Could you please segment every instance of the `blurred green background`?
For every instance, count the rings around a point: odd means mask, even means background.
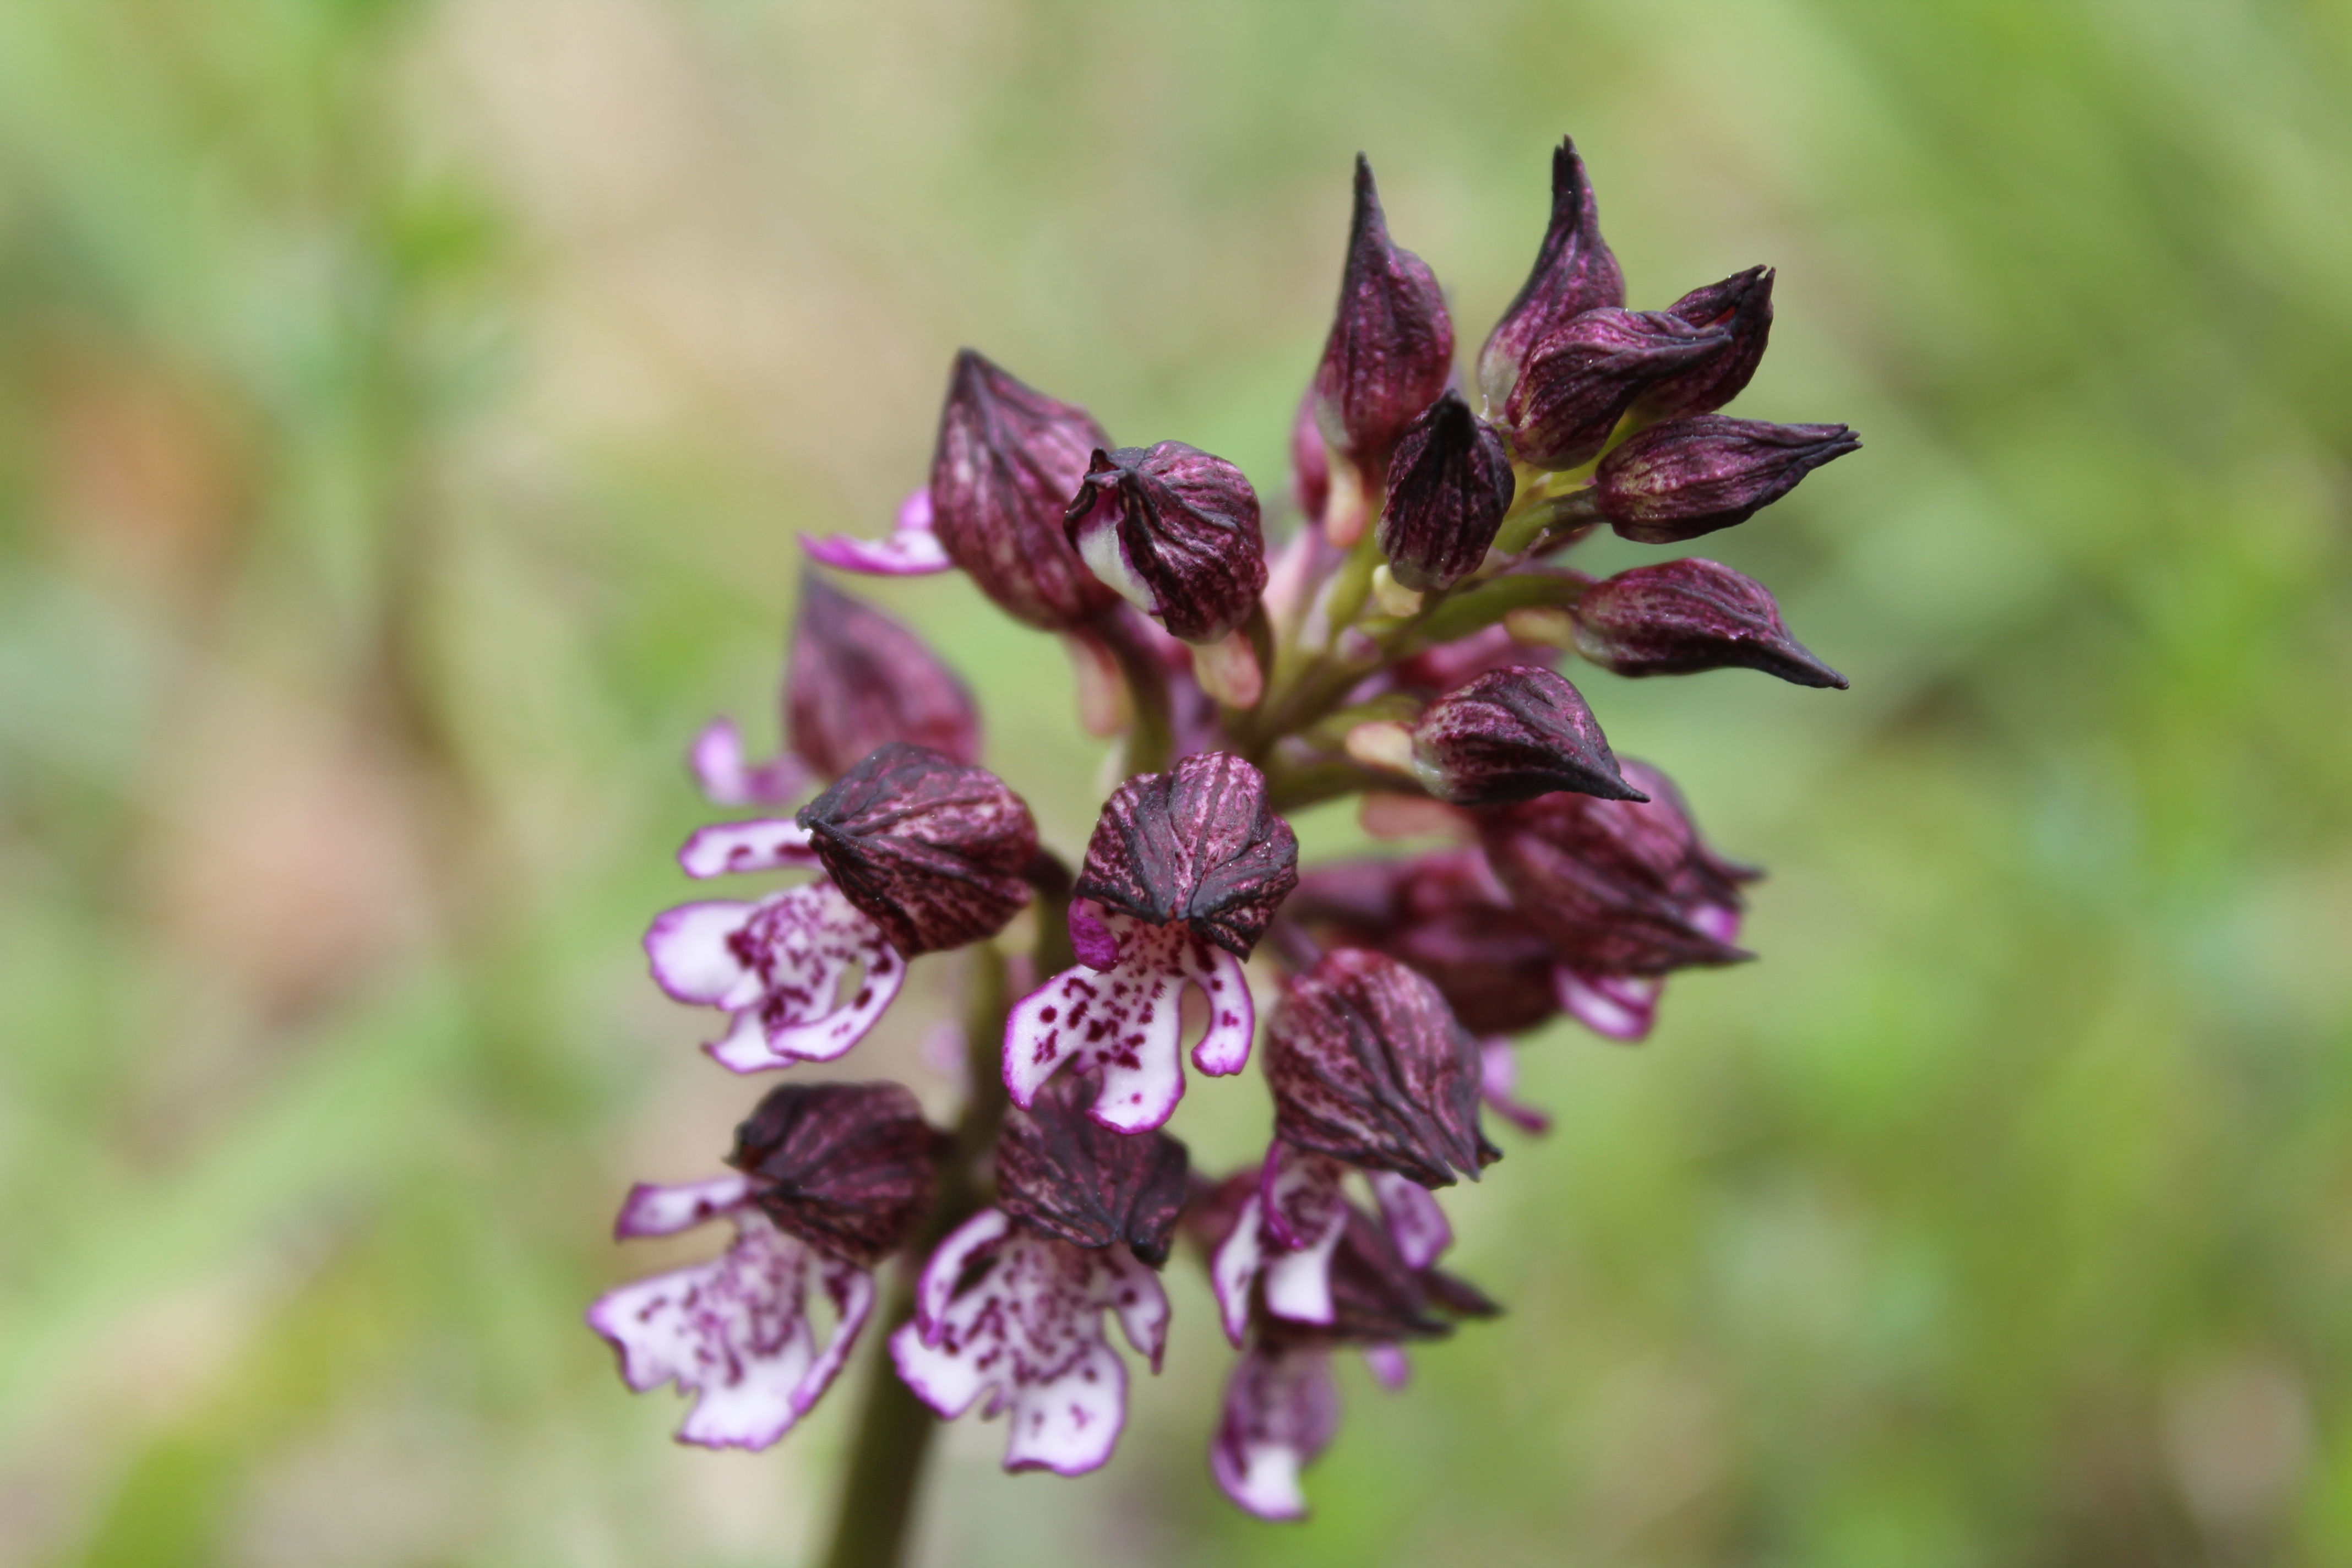
[[[1301,1528],[1254,1525],[1215,1496],[1202,1458],[1226,1358],[1194,1267],[1171,1268],[1179,1333],[1108,1469],[1080,1482],[998,1474],[1001,1426],[952,1428],[920,1534],[928,1564],[2048,1564],[2352,1563],[2352,6],[2283,0],[1646,0],[1643,3],[779,5],[736,0],[30,0],[0,7],[0,1562],[39,1565],[771,1564],[803,1561],[825,1522],[853,1389],[764,1457],[677,1449],[673,1399],[627,1396],[579,1312],[606,1284],[711,1249],[717,1236],[619,1249],[606,1227],[628,1182],[707,1174],[756,1093],[698,1056],[706,1021],[656,996],[635,944],[651,913],[688,893],[668,855],[702,817],[679,756],[710,713],[733,711],[766,743],[801,529],[876,533],[924,468],[947,360],[969,342],[1137,441],[1177,437],[1229,455],[1278,496],[1287,418],[1328,321],[1355,150],[1373,157],[1395,235],[1436,267],[1473,349],[1533,255],[1551,142],[1575,132],[1639,306],[1762,260],[1780,267],[1779,335],[1738,414],[1855,424],[1868,447],[1705,552],[1762,578],[1852,692],[1801,691],[1745,672],[1640,685],[1578,676],[1618,748],[1674,771],[1719,846],[1770,866],[1749,930],[1763,963],[1676,980],[1652,1044],[1628,1052],[1561,1027],[1525,1053],[1525,1095],[1559,1118],[1455,1202],[1462,1266],[1512,1310],[1423,1353],[1402,1396],[1347,1368],[1347,1417]],[[1084,843],[1102,748],[1078,737],[1060,651],[941,578],[887,589],[982,693],[992,755],[1066,852]],[[953,976],[938,958],[851,1067],[953,1100],[918,1047]],[[1179,1125],[1206,1163],[1246,1159],[1267,1116],[1255,1079],[1194,1089]],[[1311,848],[1353,841],[1342,808],[1301,823]],[[1601,545],[1604,570],[1678,552]]]

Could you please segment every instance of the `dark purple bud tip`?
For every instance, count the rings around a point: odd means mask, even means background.
[[[1270,810],[1264,774],[1245,761],[1223,752],[1184,758],[1172,772],[1132,777],[1106,803],[1089,845],[1075,893],[1156,925],[1183,921],[1198,938],[1245,958],[1297,879],[1296,837],[1288,824]]]
[[[1356,166],[1354,211],[1338,309],[1315,383],[1318,422],[1330,445],[1369,473],[1378,474],[1408,423],[1444,390],[1451,373],[1454,345],[1452,324],[1438,283],[1423,261],[1391,242],[1370,164],[1360,153]]]
[[[1743,901],[1737,884],[1752,873],[1721,859],[1701,840],[1671,782],[1654,770],[1628,762],[1622,772],[1650,797],[1645,803],[1559,792],[1480,814],[1479,827],[1487,859],[1516,906],[1570,967],[1586,974],[1655,975],[1684,967],[1737,963],[1752,956],[1731,944]]]
[[[1582,595],[1573,610],[1577,650],[1587,659],[1622,676],[1634,677],[1682,674],[1725,668],[1754,668],[1807,687],[1847,689],[1848,680],[1789,636],[1773,596],[1759,584],[1719,563],[1701,559],[1685,559],[1633,569],[1595,584]]]
[[[1091,452],[1113,444],[1086,410],[1039,394],[969,348],[957,355],[941,415],[929,484],[935,530],[942,549],[1002,609],[1024,623],[1045,630],[1063,631],[1090,620],[1116,603],[1116,595],[1090,574],[1063,535],[1063,509],[1086,472]]]
[[[1068,542],[1097,577],[1189,643],[1213,643],[1246,621],[1267,580],[1257,496],[1238,467],[1181,442],[1167,441],[1150,447],[1096,451],[1064,519]]]
[[[1553,156],[1551,219],[1529,277],[1481,349],[1478,368],[1480,385],[1489,413],[1502,409],[1517,381],[1523,363],[1539,342],[1569,320],[1594,309],[1622,307],[1626,295],[1620,268],[1601,234],[1594,195],[1572,140],[1564,137]]]
[[[1496,805],[1564,789],[1614,799],[1642,800],[1644,796],[1626,784],[1597,721],[1574,686],[1556,672],[1538,667],[1517,666],[1484,674],[1431,703],[1412,730],[1415,772],[1432,794],[1451,804],[1468,806]]]
[[[890,617],[804,573],[786,684],[786,722],[793,749],[820,774],[836,778],[881,744],[898,740],[931,749],[962,764],[977,763],[981,742],[977,714],[970,692],[919,637]]]
[[[948,1137],[926,1122],[912,1094],[896,1083],[788,1084],[771,1092],[738,1130],[730,1163],[754,1179],[752,1199],[781,1228],[851,1263],[868,1268],[899,1247],[930,1201],[940,1162],[947,1151]]]
[[[1786,426],[1708,415],[1654,426],[1633,436],[1604,459],[1596,471],[1593,490],[1601,511],[1620,536],[1648,544],[1678,542],[1739,523],[1792,489],[1811,470],[1860,447],[1860,439],[1844,425]]]
[[[992,773],[904,742],[876,750],[796,816],[830,878],[850,902],[877,923],[903,957],[955,947],[996,935],[1025,904],[1030,889],[1023,876],[1036,851],[1036,829],[1026,805]]]
[[[1638,410],[1646,419],[1662,420],[1712,412],[1728,403],[1748,386],[1766,350],[1772,321],[1773,270],[1759,266],[1687,294],[1664,312],[1695,327],[1721,329],[1729,336],[1727,344],[1710,358],[1686,371],[1652,384],[1639,398]]]
[[[1731,335],[1721,327],[1695,327],[1665,312],[1638,312],[1612,308],[1591,310],[1567,321],[1538,342],[1530,353],[1503,408],[1516,458],[1536,467],[1557,469],[1578,467],[1601,454],[1622,417],[1650,385],[1706,362],[1727,347]]]
[[[1395,1172],[1430,1187],[1452,1184],[1455,1170],[1472,1175],[1500,1154],[1485,1141],[1477,1121],[1482,1065],[1478,1050],[1431,982],[1383,953],[1340,948],[1296,980],[1274,1016],[1266,1039],[1268,1078],[1276,1103],[1276,1133],[1290,1145],[1368,1168]]]
[[[994,1157],[999,1207],[1036,1229],[1087,1248],[1126,1245],[1138,1259],[1156,1268],[1165,1262],[1188,1195],[1188,1161],[1184,1144],[1157,1131],[1128,1134],[1100,1125],[1087,1113],[1097,1089],[1075,1075],[1065,1075],[1041,1090],[1030,1110],[1009,1110]]]
[[[1479,420],[1458,394],[1449,390],[1411,422],[1394,449],[1377,541],[1398,583],[1412,590],[1451,588],[1482,563],[1516,492],[1508,451],[1500,434]]]

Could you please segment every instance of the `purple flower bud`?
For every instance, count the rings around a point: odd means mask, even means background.
[[[1198,938],[1241,958],[1249,955],[1283,900],[1297,883],[1297,838],[1290,826],[1269,808],[1265,777],[1255,766],[1227,752],[1211,752],[1185,759],[1170,773],[1138,776],[1126,782],[1102,809],[1075,892],[1154,926],[1181,922]]]
[[[1695,327],[1665,312],[1638,312],[1612,308],[1591,310],[1562,323],[1535,345],[1503,407],[1514,455],[1521,461],[1549,469],[1576,468],[1601,454],[1623,415],[1649,386],[1704,363],[1727,347],[1731,335],[1720,327]]]
[[[919,637],[893,619],[834,588],[813,573],[804,575],[786,684],[786,721],[793,749],[820,774],[835,778],[886,742],[901,741],[929,748],[963,764],[976,763],[980,751],[979,721],[970,692]]]
[[[1860,447],[1860,439],[1843,425],[1786,426],[1708,415],[1654,426],[1632,437],[1604,459],[1595,474],[1594,492],[1600,510],[1619,535],[1644,543],[1675,543],[1739,523],[1793,489],[1810,471]]]
[[[1695,327],[1722,329],[1730,339],[1720,352],[1689,370],[1651,385],[1638,402],[1643,417],[1658,420],[1710,413],[1732,401],[1749,383],[1766,350],[1773,317],[1772,292],[1774,274],[1769,268],[1757,267],[1688,293],[1665,312]]]
[[[1326,955],[1309,973],[1296,979],[1274,1016],[1267,1036],[1267,1072],[1276,1104],[1276,1133],[1288,1143],[1368,1168],[1397,1172],[1428,1186],[1452,1184],[1455,1169],[1471,1175],[1498,1155],[1477,1129],[1480,1065],[1476,1048],[1431,983],[1384,954],[1343,948]]]
[[[1027,901],[1030,890],[1023,877],[1036,852],[1036,828],[1025,804],[992,773],[907,742],[892,742],[875,751],[796,816],[830,878],[850,902],[877,923],[900,954],[910,957],[984,939],[1001,931]]]
[[[771,1092],[738,1130],[730,1163],[755,1179],[750,1199],[782,1230],[845,1260],[868,1268],[899,1247],[930,1199],[947,1137],[926,1122],[913,1096],[898,1083],[788,1084]]]
[[[1566,789],[1617,800],[1643,798],[1625,783],[1598,722],[1571,682],[1549,669],[1520,665],[1484,674],[1431,703],[1412,729],[1415,773],[1433,795],[1453,805],[1474,806],[1496,805]]]
[[[1551,219],[1529,277],[1482,347],[1478,366],[1480,386],[1489,412],[1502,408],[1516,384],[1522,363],[1539,342],[1570,319],[1595,309],[1622,307],[1626,294],[1620,268],[1600,232],[1593,193],[1572,140],[1565,137],[1553,156]]]
[[[1454,337],[1442,292],[1431,270],[1418,257],[1391,244],[1369,163],[1360,153],[1356,165],[1354,211],[1338,309],[1315,383],[1318,423],[1332,448],[1377,477],[1408,423],[1444,390],[1451,372]]]
[[[1064,518],[1068,541],[1094,574],[1188,643],[1212,643],[1244,624],[1268,579],[1257,497],[1240,469],[1223,459],[1178,441],[1163,441],[1149,448],[1097,449]]]
[[[1583,595],[1574,609],[1577,651],[1592,662],[1628,678],[1680,674],[1733,667],[1759,669],[1801,686],[1845,689],[1849,682],[1789,636],[1772,595],[1761,584],[1713,561],[1685,559],[1629,570],[1595,584]]]
[[[1742,901],[1736,884],[1748,873],[1718,858],[1701,841],[1670,782],[1654,770],[1628,762],[1622,771],[1652,798],[1643,803],[1559,792],[1481,814],[1478,826],[1488,859],[1518,910],[1546,936],[1565,963],[1585,973],[1630,975],[1658,974],[1686,966],[1725,964],[1750,957],[1726,941]]]
[[[1126,1245],[1139,1260],[1156,1268],[1164,1263],[1188,1194],[1188,1159],[1184,1144],[1157,1131],[1130,1134],[1112,1131],[1091,1120],[1082,1103],[1092,1092],[1073,1075],[1060,1079],[1041,1091],[1029,1110],[1010,1110],[994,1155],[1000,1207],[1037,1230],[1087,1248]]]
[[[1409,589],[1451,588],[1482,563],[1514,498],[1515,479],[1503,437],[1477,418],[1459,395],[1449,389],[1412,421],[1398,443],[1391,464],[1377,541],[1397,581]]]
[[[1116,595],[1089,572],[1063,535],[1063,510],[1086,471],[1090,453],[1113,443],[1084,409],[1045,396],[971,350],[958,353],[942,410],[929,486],[935,530],[945,552],[1004,611],[1033,627],[1057,632],[1086,623],[1116,603]]]

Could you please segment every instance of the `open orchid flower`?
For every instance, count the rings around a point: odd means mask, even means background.
[[[1300,1484],[1301,1472],[1336,1436],[1340,1411],[1328,1349],[1311,1345],[1255,1344],[1242,1355],[1228,1376],[1219,1424],[1210,1449],[1212,1474],[1229,1499],[1249,1513],[1269,1521],[1302,1520],[1308,1511]]]
[[[898,1371],[918,1395],[945,1418],[959,1417],[986,1395],[983,1419],[1009,1411],[1006,1469],[1045,1468],[1070,1477],[1095,1469],[1109,1458],[1125,1419],[1126,1366],[1105,1338],[1104,1313],[1116,1314],[1129,1343],[1158,1370],[1165,1342],[1169,1306],[1156,1275],[1118,1247],[1089,1248],[1030,1230],[999,1209],[983,1209],[936,1249],[920,1279],[914,1319],[893,1336],[890,1346]]]
[[[835,533],[822,540],[802,535],[803,548],[813,561],[845,571],[874,575],[924,575],[948,571],[953,564],[935,531],[931,489],[927,485],[909,493],[898,507],[892,532],[880,540],[866,540]]]
[[[1105,805],[1076,889],[1100,912],[1074,905],[1070,928],[1081,963],[1050,979],[1013,1008],[1005,1035],[1004,1080],[1014,1104],[1029,1108],[1046,1079],[1065,1066],[1101,1075],[1094,1118],[1124,1133],[1163,1125],[1182,1095],[1181,994],[1195,987],[1208,1003],[1206,1029],[1192,1052],[1194,1066],[1213,1077],[1235,1073],[1246,1063],[1255,1014],[1241,965],[1296,880],[1296,836],[1267,806],[1265,779],[1254,766],[1226,753],[1184,759],[1171,773],[1132,778]]]

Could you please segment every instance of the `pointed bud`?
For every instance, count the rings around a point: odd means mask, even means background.
[[[1620,268],[1600,232],[1593,193],[1572,140],[1564,137],[1553,158],[1551,220],[1528,278],[1482,348],[1478,364],[1480,386],[1489,413],[1502,409],[1515,384],[1523,363],[1538,342],[1569,320],[1594,309],[1622,307],[1626,294]]]
[[[1533,348],[1503,408],[1514,455],[1519,461],[1549,469],[1573,468],[1599,456],[1634,400],[1653,384],[1706,362],[1729,345],[1731,336],[1720,327],[1696,328],[1666,313],[1605,309],[1588,311],[1563,323]]]
[[[1412,731],[1415,773],[1436,797],[1456,805],[1492,806],[1565,789],[1616,800],[1643,798],[1624,782],[1599,724],[1572,684],[1550,669],[1522,666],[1489,672],[1430,704]]]
[[[1369,163],[1360,153],[1356,166],[1354,212],[1338,310],[1315,383],[1318,422],[1330,447],[1368,474],[1379,475],[1408,423],[1444,390],[1452,367],[1454,337],[1443,294],[1431,270],[1418,257],[1391,244]]]
[[[1645,543],[1675,543],[1734,525],[1790,491],[1810,471],[1860,447],[1860,439],[1843,425],[1785,426],[1707,415],[1654,426],[1632,437],[1604,459],[1595,474],[1593,489],[1601,512],[1622,537]]]
[[[1407,426],[1391,460],[1377,542],[1397,582],[1413,591],[1452,587],[1481,564],[1516,492],[1508,451],[1500,434],[1478,420],[1459,395],[1448,390]]]
[[[1683,967],[1738,963],[1750,956],[1728,942],[1742,901],[1736,884],[1741,870],[1715,857],[1700,839],[1670,782],[1652,769],[1628,762],[1622,773],[1651,797],[1645,804],[1559,792],[1480,815],[1481,841],[1496,875],[1519,910],[1570,966],[1583,972],[1631,975],[1657,974]]]
[[[1255,766],[1226,752],[1210,752],[1184,759],[1170,773],[1132,777],[1106,803],[1087,850],[1075,894],[1156,926],[1182,921],[1199,939],[1246,958],[1297,880],[1297,836],[1269,806],[1265,777]]]
[[[1094,574],[1186,642],[1213,642],[1244,623],[1268,576],[1257,497],[1236,466],[1183,443],[1165,440],[1149,448],[1097,449],[1064,518],[1068,541]]]
[[[930,481],[934,529],[948,556],[1009,615],[1041,630],[1060,631],[1087,623],[1116,602],[1116,596],[1089,573],[1065,538],[1061,518],[1094,450],[1113,445],[1106,433],[1084,410],[1037,393],[972,350],[959,352],[941,414]]]
[[[771,1092],[738,1130],[730,1163],[754,1179],[751,1198],[782,1229],[849,1262],[869,1268],[899,1247],[929,1203],[948,1137],[927,1123],[912,1094],[896,1083],[788,1084]]]
[[[1672,675],[1733,667],[1758,669],[1801,686],[1845,689],[1849,682],[1789,636],[1772,595],[1761,584],[1715,562],[1685,558],[1623,572],[1590,588],[1574,607],[1576,649],[1588,660],[1625,677]]]
[[[1276,1099],[1277,1134],[1288,1144],[1370,1169],[1392,1171],[1429,1186],[1452,1184],[1455,1169],[1471,1175],[1497,1155],[1477,1128],[1480,1065],[1476,1047],[1431,982],[1382,953],[1340,948],[1295,981],[1273,1016],[1266,1040],[1268,1079]]]
[[[1772,292],[1774,275],[1769,268],[1757,267],[1685,295],[1664,312],[1695,327],[1722,329],[1730,340],[1722,351],[1691,369],[1651,385],[1639,400],[1640,412],[1650,420],[1662,420],[1714,412],[1730,402],[1748,384],[1766,350],[1773,317]]]
[[[1037,851],[1036,829],[1026,805],[992,773],[906,742],[893,742],[872,752],[796,816],[833,882],[856,907],[877,923],[901,956],[909,957],[982,940],[1001,931],[1028,900],[1029,888],[1023,876]]]
[[[1126,1245],[1139,1260],[1156,1268],[1164,1263],[1188,1194],[1188,1162],[1184,1144],[1157,1131],[1128,1134],[1099,1125],[1086,1113],[1095,1091],[1074,1075],[1059,1079],[1040,1092],[1031,1109],[1008,1110],[994,1158],[999,1207],[1045,1234],[1090,1248]]]
[[[980,751],[979,721],[970,691],[919,637],[877,609],[838,591],[811,572],[803,576],[786,685],[786,726],[793,751],[821,775],[836,778],[881,744],[898,740],[929,748],[963,764],[976,763]]]

